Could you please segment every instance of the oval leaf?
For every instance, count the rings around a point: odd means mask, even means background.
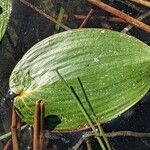
[[[34,46],[27,52],[16,66],[11,75],[10,80],[10,89],[18,95],[15,99],[15,105],[19,114],[23,120],[29,124],[33,124],[33,118],[35,103],[38,100],[42,99],[45,103],[46,108],[45,115],[49,120],[52,126],[57,125],[55,129],[64,130],[69,130],[78,129],[86,125],[87,122],[79,108],[76,102],[66,88],[66,87],[56,72],[56,68],[71,87],[72,85],[82,101],[82,103],[90,116],[92,113],[88,106],[83,93],[77,79],[79,76],[93,109],[101,123],[106,122],[117,117],[139,101],[149,89],[150,85],[150,47],[133,37],[117,32],[107,30],[93,29],[80,29],[69,31],[54,35],[40,42]]]
[[[7,27],[8,22],[10,13],[10,0],[1,0],[0,3],[0,40],[1,40],[4,34]]]

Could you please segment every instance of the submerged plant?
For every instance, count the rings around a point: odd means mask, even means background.
[[[67,31],[59,34],[56,34],[40,42],[31,48],[23,57],[15,67],[10,77],[10,90],[16,94],[14,101],[19,116],[28,124],[33,124],[33,118],[35,102],[40,99],[45,102],[45,117],[48,118],[51,123],[50,127],[55,127],[56,130],[67,131],[83,129],[89,125],[87,121],[69,92],[67,91],[65,86],[62,81],[58,76],[55,69],[59,69],[59,71],[69,86],[73,86],[75,91],[76,91],[81,99],[85,109],[89,114],[92,113],[87,102],[84,94],[80,89],[80,84],[76,80],[78,76],[81,79],[90,103],[96,115],[98,122],[104,123],[117,117],[138,102],[145,94],[149,90],[150,84],[150,50],[149,46],[135,38],[121,33],[108,30],[94,29],[79,29]],[[97,124],[96,120],[93,124]]]
[[[0,3],[0,40],[1,40],[4,34],[8,23],[10,12],[10,0],[1,0]]]

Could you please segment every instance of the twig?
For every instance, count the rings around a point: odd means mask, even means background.
[[[120,18],[107,16],[91,16],[89,20],[94,20],[98,19],[99,20],[113,22],[126,23],[125,21]],[[75,19],[81,20],[81,21],[85,19],[87,16],[81,15],[74,15]],[[69,16],[65,15],[65,19],[66,18]]]
[[[12,122],[11,126],[12,140],[13,150],[19,150],[19,146],[17,134],[17,117],[16,110],[14,105],[13,103],[12,114]]]
[[[117,132],[105,133],[105,135],[109,138],[119,137],[122,136],[126,137],[127,136],[139,138],[150,138],[150,133],[135,132],[131,131],[119,131]],[[83,138],[79,138],[81,139],[72,147],[74,149],[72,150],[77,150],[85,139],[90,137],[97,136],[95,137],[99,136],[103,136],[101,134],[89,133],[86,134],[81,137]]]
[[[87,148],[87,150],[92,150],[92,148],[91,143],[89,138],[86,138],[85,140]]]
[[[40,102],[42,101],[37,101],[36,103],[34,115],[34,119],[33,132],[33,150],[39,150],[39,131],[40,133],[39,129],[40,117],[39,119],[40,109]]]
[[[120,136],[127,136],[141,138],[149,138],[150,137],[150,133],[137,132],[131,131],[120,131],[116,132],[106,133],[106,136],[112,138]]]
[[[87,23],[91,17],[94,12],[94,11],[95,10],[91,9],[88,14],[83,21],[79,28],[83,28]]]
[[[149,2],[145,0],[129,0],[135,3],[141,4],[141,5],[145,6],[150,7],[150,2]]]
[[[150,32],[150,26],[149,26],[134,18],[126,14],[121,11],[106,4],[98,0],[88,0],[89,2],[99,7],[100,8],[104,9],[105,11],[109,12],[114,15],[118,17],[119,17],[124,20],[130,24],[131,24],[147,32]]]
[[[147,12],[143,14],[138,17],[137,19],[141,21],[142,20],[147,17],[150,16],[150,12]],[[132,25],[128,25],[128,26],[124,28],[121,32],[126,33],[130,30],[131,30],[133,26]]]
[[[44,119],[45,111],[45,107],[43,102],[41,102],[40,105],[40,109],[41,113],[40,118],[40,150],[43,150],[44,140]]]
[[[33,131],[34,129],[33,134],[33,150],[43,150],[43,144],[44,136],[43,129],[44,113],[44,102],[43,104],[42,100],[40,100],[36,102],[34,116],[34,120]]]
[[[121,23],[126,24],[127,22],[122,19],[117,17],[105,16],[91,16],[89,20],[89,21],[93,20],[97,20],[110,22],[117,23]],[[85,15],[74,15],[75,19],[77,19],[78,21],[82,21],[87,17]],[[144,22],[148,24],[150,24],[150,20],[145,20]],[[68,15],[64,15],[64,18],[67,19],[68,17]]]
[[[5,146],[3,150],[10,150],[11,149],[12,139],[9,139]]]
[[[63,24],[57,21],[56,19],[49,15],[44,12],[30,3],[24,0],[18,0],[25,5],[38,13],[42,16],[53,22],[57,24],[61,27],[66,30],[70,30],[70,28]]]

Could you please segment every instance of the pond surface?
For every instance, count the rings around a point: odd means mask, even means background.
[[[34,44],[47,37],[54,34],[55,24],[50,21],[27,6],[22,3],[18,0],[13,0],[11,16],[8,28],[3,39],[0,44],[0,72],[1,70],[0,79],[0,89],[5,96],[9,88],[8,82],[11,72],[17,63],[29,48],[31,48]],[[61,5],[65,11],[65,18],[63,23],[67,26],[72,29],[77,28],[82,24],[83,18],[87,15],[92,7],[95,11],[93,16],[107,16],[111,17],[113,16],[101,9],[94,7],[85,0],[38,0],[40,1],[33,0],[32,4],[42,10],[47,14],[56,18],[59,12]],[[102,126],[106,132],[119,131],[129,130],[139,132],[150,132],[150,94],[148,93],[139,103],[116,119]],[[81,132],[65,133],[54,133],[47,130],[46,131],[45,149],[64,150],[69,149],[77,143],[81,137],[86,131]],[[150,139],[146,138],[122,137],[115,138],[110,138],[110,143],[114,150],[126,150],[124,149],[133,150],[146,150],[150,149]],[[0,103],[0,134],[2,135],[10,131],[11,119],[11,101],[6,101],[1,96]],[[150,11],[145,7],[139,5],[117,1],[113,0],[105,1],[110,5],[123,11],[135,17],[140,15],[142,13]],[[109,21],[101,17],[103,19],[91,19],[84,27],[106,28],[118,31],[122,30],[129,24],[123,23],[120,21]],[[28,149],[32,149],[32,129],[28,126],[21,134],[21,149],[24,150]],[[128,33],[148,44],[150,44],[150,35],[142,30],[134,28]],[[90,138],[92,148],[96,150],[100,148],[97,142],[94,138]],[[5,144],[9,139],[0,142],[0,149],[3,149]],[[80,149],[86,149],[86,145],[85,142],[81,145]],[[148,25],[149,23],[150,17],[143,19]],[[65,30],[61,28],[59,32],[63,32]]]

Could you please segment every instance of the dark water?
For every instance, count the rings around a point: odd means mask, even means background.
[[[0,68],[2,73],[0,75],[0,90],[6,95],[9,88],[8,84],[8,80],[11,72],[15,65],[21,58],[28,49],[41,40],[53,34],[54,32],[55,24],[46,19],[17,0],[14,0],[13,2],[11,18],[9,24],[7,31],[3,39],[0,44]],[[121,116],[103,126],[106,133],[107,132],[129,130],[140,132],[150,132],[150,96],[148,93],[144,99],[128,111]],[[71,28],[77,28],[80,26],[81,22],[74,17],[74,15],[86,15],[92,6],[84,0],[43,0],[38,0],[40,1],[32,0],[33,4],[43,10],[48,14],[52,16],[57,16],[61,5],[66,11],[68,15],[68,19],[64,21],[64,24]],[[45,141],[45,149],[54,149],[64,150],[69,149],[76,144],[81,137],[85,132],[65,133],[67,134],[59,133],[55,134],[48,131],[46,131],[47,137]],[[114,150],[146,150],[150,149],[150,140],[145,138],[121,137],[111,138],[110,143]],[[6,102],[1,96],[0,115],[0,133],[1,135],[9,131],[10,131],[11,113],[11,106],[10,102]],[[118,1],[114,1],[110,0],[105,2],[136,17],[138,15],[149,10],[144,7],[137,5],[127,5]],[[86,27],[109,28],[111,25],[111,29],[118,31],[121,31],[127,24],[116,23],[99,20],[92,20],[87,23]],[[21,142],[20,140],[22,150],[31,149],[32,145],[32,132],[31,128],[26,128],[28,129],[22,131],[21,138]],[[150,35],[139,29],[133,28],[129,33],[146,43],[150,45]],[[110,14],[98,8],[94,7],[95,11],[94,15],[104,15],[111,16]],[[96,140],[93,137],[90,141],[94,150],[101,149],[98,145]],[[0,149],[2,149],[7,141],[7,140],[0,142]],[[79,149],[86,149],[85,141]],[[62,28],[60,32],[64,31]]]

